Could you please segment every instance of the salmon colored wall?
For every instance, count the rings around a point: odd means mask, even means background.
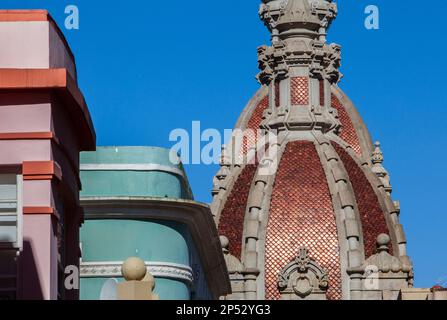
[[[18,297],[24,299],[58,299],[58,238],[61,221],[65,222],[66,237],[62,254],[63,263],[78,265],[80,252],[79,247],[79,227],[83,218],[79,203],[79,151],[94,151],[96,141],[94,129],[88,109],[83,96],[77,85],[77,77],[73,54],[63,35],[47,12],[43,10],[22,10],[14,11],[0,10],[0,95],[0,167],[2,171],[13,170],[23,174],[24,247],[20,254],[18,274],[19,280]],[[72,291],[65,294],[65,298],[78,299],[78,291]]]

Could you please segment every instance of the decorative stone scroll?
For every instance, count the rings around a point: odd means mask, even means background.
[[[297,256],[294,261],[290,262],[279,274],[278,279],[278,287],[281,294],[281,300],[299,300],[303,299],[308,300],[326,300],[326,292],[328,288],[328,274],[316,261],[308,256],[308,252],[305,247],[301,247]]]

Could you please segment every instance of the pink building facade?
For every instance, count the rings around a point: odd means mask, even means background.
[[[77,299],[79,295],[76,284],[63,285],[66,279],[65,271],[67,266],[79,266],[80,251],[79,246],[79,228],[83,221],[83,213],[79,203],[79,191],[81,187],[79,176],[79,151],[95,151],[95,132],[85,100],[77,84],[76,66],[73,55],[63,35],[47,12],[39,10],[15,11],[0,11],[0,298],[13,299]]]

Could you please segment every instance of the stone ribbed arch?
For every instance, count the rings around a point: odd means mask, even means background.
[[[362,226],[364,240],[365,254],[368,257],[374,254],[376,250],[376,242],[377,236],[383,233],[389,234],[389,229],[382,209],[377,196],[373,190],[373,186],[369,182],[360,166],[353,159],[341,146],[334,142],[332,142],[333,146],[341,158],[349,176],[352,185],[354,189],[354,193],[357,204],[359,208]]]
[[[246,299],[255,300],[253,299],[265,300],[264,286],[265,260],[265,239],[273,186],[275,181],[277,171],[272,172],[272,174],[266,175],[261,174],[259,166],[250,188],[250,193],[247,204],[244,223],[243,246],[242,260],[247,270],[252,271],[246,279]],[[269,146],[269,155],[275,156],[278,165],[284,151],[285,132],[279,134],[277,143]]]
[[[230,253],[236,257],[241,258],[241,252],[243,229],[245,212],[251,184],[256,172],[257,166],[253,164],[249,164],[244,167],[238,176],[225,203],[225,205],[220,215],[220,220],[218,226],[218,231],[220,235],[225,235],[229,240],[229,247]]]
[[[245,154],[247,150],[246,144],[244,139],[243,150],[244,163],[239,165],[231,165],[226,178],[220,183],[225,187],[213,200],[212,208],[215,213],[219,234],[227,236],[230,242],[230,253],[239,258],[241,257],[241,252],[243,228],[243,224],[250,187],[257,169],[259,163],[246,163]],[[262,87],[246,107],[237,124],[236,129],[245,129],[258,130],[262,119],[263,112],[268,106],[268,93],[266,88]],[[256,143],[255,136],[249,134],[247,137],[251,145]]]
[[[316,148],[319,154],[322,165],[326,173],[327,180],[332,199],[333,208],[336,219],[339,240],[340,254],[340,262],[342,273],[342,279],[343,299],[350,299],[351,285],[349,276],[346,271],[350,268],[357,267],[362,264],[365,259],[361,223],[360,217],[352,186],[349,179],[349,176],[344,167],[342,161],[334,149],[328,137],[320,134],[316,134]]]
[[[339,134],[340,138],[350,145],[360,158],[364,153],[360,145],[359,137],[358,136],[353,123],[347,111],[340,101],[336,95],[332,94],[331,99],[331,103],[332,107],[336,109],[338,113],[339,119],[342,125],[341,130]]]
[[[400,209],[387,193],[383,190],[383,184],[377,176],[372,171],[370,165],[364,164],[358,159],[354,151],[343,141],[339,139],[335,139],[332,143],[340,155],[343,155],[343,162],[348,171],[350,171],[353,177],[356,175],[349,169],[355,169],[356,173],[360,171],[363,175],[363,181],[362,185],[369,190],[356,190],[359,198],[361,192],[367,197],[371,199],[369,204],[362,201],[362,206],[366,207],[364,214],[369,215],[375,211],[374,217],[368,220],[362,222],[364,237],[366,232],[371,233],[369,243],[365,242],[365,246],[370,248],[364,251],[367,259],[371,253],[375,253],[375,240],[372,235],[380,232],[385,233],[390,235],[392,241],[391,250],[395,256],[407,256],[406,239],[404,231],[399,219]],[[364,230],[367,224],[371,226]],[[353,183],[357,180],[352,179],[351,183]],[[358,181],[356,184],[360,184]]]
[[[243,110],[236,123],[235,128],[236,129],[243,129],[247,127],[250,120],[253,116],[253,113],[256,108],[262,101],[264,99],[268,96],[269,92],[268,93],[268,88],[267,86],[263,86],[259,88],[259,89],[247,104],[245,108]]]
[[[224,175],[223,179],[219,181],[219,188],[218,193],[214,196],[211,208],[217,224],[219,224],[220,218],[224,205],[234,186],[238,177],[244,169],[245,165],[234,165],[234,163],[229,163],[224,169]],[[249,102],[244,109],[236,124],[235,129],[245,130],[247,127],[258,128],[262,119],[262,113],[266,106],[266,99],[268,99],[268,87],[261,87]],[[223,171],[222,167],[218,175]]]

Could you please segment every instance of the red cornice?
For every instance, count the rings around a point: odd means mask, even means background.
[[[60,220],[60,216],[58,212],[52,207],[23,207],[23,214],[26,215],[50,215],[58,220]]]
[[[53,132],[17,132],[15,133],[0,133],[0,141],[3,140],[51,140],[57,148],[59,148],[66,158],[69,163],[71,167],[71,171],[72,171],[77,181],[79,186],[81,186],[81,182],[79,176],[79,169],[72,158],[71,158],[69,153],[66,148],[61,144],[59,140]],[[4,172],[12,169],[10,168],[4,168]],[[2,172],[2,167],[0,164],[0,172]],[[19,165],[20,169],[21,171],[21,165]],[[17,170],[13,171],[16,172]]]
[[[59,88],[61,89],[66,88],[69,80],[67,70],[63,68],[59,69],[0,69],[0,89],[4,90],[7,89],[55,89]]]
[[[52,161],[24,161],[22,167],[23,180],[51,180],[55,179],[62,180],[62,172],[60,166],[56,162]]]
[[[47,10],[0,10],[0,22],[19,22],[40,21],[48,21],[51,19]]]
[[[0,140],[48,140],[55,139],[54,133],[52,132],[17,132],[15,133],[0,133]]]
[[[77,127],[81,129],[79,139],[82,151],[94,151],[96,147],[96,135],[90,114],[82,92],[79,89],[75,80],[70,75],[67,69],[62,68],[60,69],[0,69],[0,92],[11,92],[24,91],[45,90],[55,92],[65,103],[69,111],[71,111],[73,120]]]

